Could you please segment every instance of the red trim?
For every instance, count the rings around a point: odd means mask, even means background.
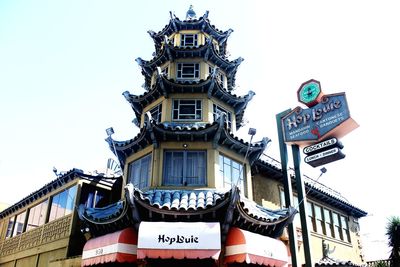
[[[123,263],[124,262],[128,263],[132,263],[136,262],[137,258],[136,252],[137,240],[137,235],[136,231],[132,228],[126,228],[126,229],[95,238],[88,240],[85,245],[83,250],[82,257],[82,261],[81,266],[90,266],[104,263],[117,262]]]
[[[285,267],[290,265],[290,261],[287,248],[282,241],[250,232],[235,227],[231,227],[228,233],[226,243],[226,251],[224,259],[224,264],[237,262],[238,263],[243,263],[243,262],[267,266]]]
[[[149,258],[172,259],[170,258],[179,259],[205,259],[209,258],[218,259],[221,250],[201,250],[203,249],[189,250],[180,249],[172,250],[149,249],[137,249],[137,257],[140,259]]]

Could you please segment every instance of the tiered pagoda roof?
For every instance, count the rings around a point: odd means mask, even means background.
[[[259,142],[250,144],[230,133],[225,122],[225,116],[221,116],[219,120],[213,123],[203,123],[199,122],[193,123],[178,123],[170,122],[158,123],[153,120],[151,121],[147,120],[135,138],[124,141],[117,141],[109,137],[106,140],[109,144],[111,150],[115,153],[122,165],[123,165],[127,157],[132,154],[137,152],[150,145],[158,147],[160,142],[167,141],[212,141],[215,147],[222,146],[234,151],[244,156],[248,150],[247,156],[251,165],[262,153],[270,140],[266,137]]]
[[[141,122],[141,115],[144,108],[152,103],[160,97],[163,96],[167,98],[171,93],[181,93],[185,92],[196,93],[207,93],[209,98],[213,97],[233,107],[236,115],[236,129],[240,128],[246,107],[255,94],[253,91],[249,91],[245,96],[238,96],[223,88],[214,75],[210,75],[206,80],[192,81],[179,81],[172,79],[167,79],[163,74],[158,75],[156,84],[148,91],[141,95],[134,95],[126,91],[123,94],[126,99],[130,104],[134,112],[139,123]]]
[[[173,62],[177,59],[186,58],[201,58],[205,60],[213,63],[227,74],[228,88],[229,91],[233,89],[235,85],[235,77],[238,67],[244,59],[240,57],[232,61],[230,61],[225,57],[216,51],[214,46],[210,39],[205,43],[207,44],[194,47],[184,47],[184,48],[176,46],[169,42],[160,51],[154,58],[149,61],[144,60],[139,57],[136,60],[139,65],[142,69],[142,73],[145,78],[145,84],[147,88],[149,88],[152,75],[158,69],[156,68],[160,66],[168,61]]]
[[[147,31],[153,39],[155,44],[156,52],[157,54],[161,50],[163,42],[165,41],[165,36],[169,36],[174,33],[183,30],[200,30],[210,36],[214,39],[219,42],[219,50],[222,55],[225,55],[226,51],[226,46],[228,37],[233,31],[231,28],[226,31],[222,31],[218,29],[213,25],[212,26],[208,18],[209,12],[207,10],[204,15],[198,19],[190,19],[182,21],[177,17],[170,12],[170,20],[169,24],[165,26],[162,30],[157,33],[151,31]]]

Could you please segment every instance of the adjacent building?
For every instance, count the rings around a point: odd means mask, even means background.
[[[253,142],[254,131],[249,131],[251,141],[247,142],[237,136],[236,131],[240,128],[245,110],[255,93],[251,91],[241,97],[234,93],[236,85],[235,77],[242,58],[231,60],[226,54],[227,41],[232,30],[221,31],[211,24],[207,12],[201,18],[190,8],[184,21],[171,14],[170,23],[158,32],[148,31],[156,46],[154,56],[151,60],[137,59],[144,77],[146,91],[138,96],[126,91],[122,94],[132,108],[139,133],[131,139],[124,141],[113,140],[111,128],[106,139],[124,174],[119,177],[92,176],[75,169],[67,173],[0,213],[0,266],[140,266],[189,265],[193,266],[242,265],[290,266],[291,259],[286,228],[289,223],[297,223],[297,207],[286,207],[283,198],[282,172],[278,162],[264,156],[264,151],[270,141],[267,137]],[[312,256],[316,264],[363,264],[359,233],[358,219],[367,213],[352,205],[338,193],[320,184],[306,180],[308,216],[312,239]],[[302,255],[302,241],[298,238],[298,255]],[[299,262],[305,262],[300,256]]]

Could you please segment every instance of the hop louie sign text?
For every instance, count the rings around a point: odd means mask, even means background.
[[[186,223],[182,222],[141,222],[139,229],[138,245],[138,249],[164,249],[168,250],[179,249],[192,249],[196,250],[201,249],[220,249],[221,245],[220,232],[220,223],[188,222]]]
[[[324,95],[319,103],[310,108],[304,109],[297,107],[281,119],[284,135],[284,141],[289,144],[308,145],[318,142],[328,137],[335,137],[339,138],[358,127],[358,125],[350,116],[350,114],[346,99],[345,93],[338,93],[336,94]]]

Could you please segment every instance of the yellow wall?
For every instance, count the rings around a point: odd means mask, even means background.
[[[328,237],[322,234],[317,233],[312,230],[312,225],[307,225],[310,232],[310,236],[311,256],[314,263],[316,263],[323,257],[322,250],[322,240],[325,239],[329,245],[331,250],[336,247],[334,252],[329,257],[340,260],[351,261],[357,264],[362,264],[360,256],[362,252],[359,246],[360,238],[358,230],[353,221],[353,217],[350,216],[348,221],[350,232],[350,239],[351,243]],[[258,203],[267,208],[273,209],[277,209],[281,208],[280,191],[283,185],[277,181],[264,176],[264,175],[257,174],[253,178],[254,200]],[[300,245],[298,248],[298,262],[305,263],[303,245],[301,235],[301,226],[296,219],[294,222],[300,237],[297,241]],[[308,200],[321,206],[345,216],[347,215],[341,211],[322,202],[314,199],[310,199]],[[298,218],[299,214],[296,215]]]
[[[54,220],[36,228],[26,231],[19,235],[10,238],[4,239],[4,234],[0,242],[0,267],[9,265],[14,266],[36,266],[36,262],[41,266],[49,267],[49,261],[66,258],[67,252],[70,243],[71,233],[75,233],[77,229],[75,229],[77,220],[77,215],[75,211],[72,213]],[[46,195],[20,210],[19,210],[3,219],[0,223],[0,225],[5,233],[9,218],[29,209],[47,199],[74,185],[78,184],[76,201],[79,201],[80,185],[88,181],[76,179]]]
[[[0,263],[0,267],[14,267],[15,265],[15,261],[14,260],[9,262],[4,263]]]
[[[233,108],[227,105],[221,101],[213,97],[214,98],[209,99],[206,94],[196,93],[186,93],[182,94],[170,94],[169,98],[161,97],[156,101],[152,103],[143,110],[143,114],[141,116],[141,123],[140,127],[144,126],[145,116],[144,114],[156,106],[160,104],[162,105],[162,109],[161,122],[172,122],[172,107],[174,99],[197,99],[202,100],[202,117],[201,122],[214,123],[213,112],[213,104],[216,104],[227,111],[231,113],[232,121],[232,133],[235,133],[236,129],[236,119],[235,114]]]
[[[254,201],[259,204],[267,208],[272,209],[281,209],[280,198],[280,183],[275,180],[268,179],[258,174],[252,177],[253,185],[252,183],[253,191]]]
[[[134,161],[152,152],[151,180],[150,184],[152,188],[157,187],[180,189],[178,188],[189,189],[193,188],[189,186],[182,187],[172,186],[162,186],[163,168],[163,161],[164,151],[173,149],[180,150],[184,150],[184,144],[187,145],[186,150],[203,150],[207,151],[206,158],[207,156],[206,184],[206,188],[214,188],[223,190],[223,182],[220,178],[219,167],[219,154],[221,153],[230,158],[240,163],[241,163],[245,157],[221,146],[214,148],[211,140],[210,142],[162,142],[158,148],[154,148],[153,145],[149,146],[142,150],[128,157],[126,161],[124,173],[126,174],[124,176],[127,180],[129,173],[129,164]],[[245,172],[244,176],[246,181],[245,185],[246,191],[244,194],[251,199],[253,192],[251,184],[252,184],[251,171],[247,161],[245,163]],[[128,182],[125,179],[125,184]],[[194,188],[200,188],[198,186]]]
[[[62,259],[66,257],[66,249],[62,248],[63,249],[59,249],[46,252],[40,254],[39,256],[38,265],[36,266],[41,267],[47,267],[51,264],[49,263],[56,260]]]

